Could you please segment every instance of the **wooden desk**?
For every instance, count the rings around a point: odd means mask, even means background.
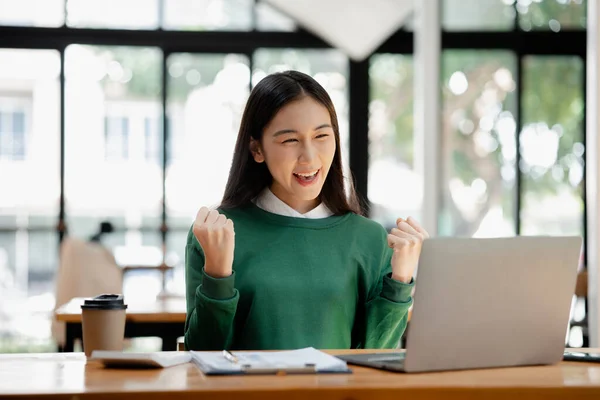
[[[281,399],[292,400],[306,398],[313,400],[336,399],[374,400],[383,399],[503,399],[507,398],[530,399],[600,399],[600,364],[564,363],[552,366],[508,368],[419,374],[403,374],[358,367],[353,367],[354,374],[309,375],[297,376],[248,376],[206,377],[191,363],[160,370],[118,370],[104,369],[94,362],[86,363],[83,353],[56,353],[51,354],[23,355],[0,354],[0,397],[21,395],[51,398],[79,399],[105,397],[113,399],[173,399],[182,398],[227,399],[238,397],[246,400]],[[349,353],[347,351],[338,351],[333,354]]]
[[[125,332],[125,338],[144,337],[160,337],[162,341],[162,351],[173,351],[177,349],[177,338],[184,335],[184,328],[186,316],[186,303],[184,298],[168,298],[149,303],[128,303]],[[64,350],[71,353],[74,349],[74,343],[76,339],[82,339],[81,314],[81,305],[85,299],[75,298],[55,311],[57,320],[66,323],[66,338]]]

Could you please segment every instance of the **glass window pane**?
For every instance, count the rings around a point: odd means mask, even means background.
[[[16,230],[14,231],[0,231],[0,287],[3,289],[0,293],[7,293],[8,290],[20,290],[26,293],[26,280],[24,284],[17,276],[16,263],[17,256],[16,253]],[[22,276],[26,276],[26,274],[21,273]],[[1,306],[2,302],[0,302],[0,308]]]
[[[27,137],[32,135],[26,132],[26,123],[25,119],[31,114],[31,103],[30,99],[25,98],[11,94],[4,96],[0,94],[0,160],[15,161],[20,161],[25,159],[26,155],[26,143]]]
[[[397,218],[411,216],[420,221],[421,215],[423,177],[414,170],[415,161],[413,129],[413,56],[382,54],[371,57],[370,74],[369,137],[369,185],[368,189],[371,217],[387,228],[393,227]]]
[[[504,31],[513,29],[515,22],[514,0],[443,0],[442,7],[442,23],[445,30],[465,31],[472,30],[499,30]]]
[[[58,234],[54,231],[30,231],[28,234],[28,264],[29,268],[28,275],[28,288],[30,296],[34,296],[46,294],[52,294],[54,297],[54,278],[58,265],[58,253],[59,243]]]
[[[162,153],[162,138],[160,134],[162,121],[158,119],[147,117],[144,121],[144,131],[145,139],[144,143],[145,157],[146,161],[150,163],[155,163],[161,165],[163,156]]]
[[[25,132],[25,112],[23,111],[18,111],[13,113],[13,125],[12,130],[14,133],[18,133],[21,134]]]
[[[102,236],[101,243],[114,254],[117,264],[124,266],[137,264],[142,265],[159,265],[162,261],[162,253],[161,249],[162,245],[161,233],[158,229],[154,230],[126,229],[108,233]]]
[[[127,160],[129,153],[129,118],[125,117],[105,117],[105,160]],[[144,131],[144,143],[145,145],[146,134]],[[145,124],[146,117],[144,121]]]
[[[117,228],[138,229],[149,224],[151,228],[158,228],[160,224],[162,193],[162,170],[159,164],[147,161],[144,147],[146,140],[145,119],[160,120],[161,52],[152,48],[102,47],[71,45],[66,50],[66,125],[65,186],[67,225],[70,234],[86,238],[97,232],[100,221],[108,220]]]
[[[52,50],[14,50],[0,49],[0,171],[6,171],[10,173],[0,173],[0,221],[5,218],[8,224],[2,226],[8,228],[55,228],[58,221],[58,201],[60,193],[60,143],[59,122],[60,88],[59,84],[60,64],[59,52]],[[23,184],[23,182],[34,182],[37,184]]]
[[[176,226],[189,227],[198,209],[203,205],[208,206],[217,205],[221,201],[228,175],[243,109],[248,96],[250,79],[249,62],[246,56],[235,54],[172,54],[167,60],[168,74],[168,93],[169,145],[172,158],[168,160],[168,166],[166,174],[166,201],[170,228]]]
[[[443,104],[441,156],[443,161],[443,204],[440,234],[473,237],[514,236],[515,166],[516,151],[515,144],[515,88],[514,73],[516,61],[513,53],[501,51],[445,51],[442,56]]]
[[[185,261],[185,249],[189,228],[191,227],[191,223],[185,230],[169,230],[167,237],[166,245],[167,249],[167,253],[174,264],[183,264]]]
[[[187,238],[188,230],[169,230],[166,243],[167,251],[167,259],[170,261],[171,265],[176,265],[172,275],[172,279],[168,283],[168,291],[171,293],[176,293],[185,295],[185,270],[184,266],[185,262],[185,246]]]
[[[543,56],[529,56],[524,59],[523,94],[523,127],[520,134],[522,162],[521,164],[523,195],[521,218],[523,234],[532,234],[555,235],[566,234],[583,235],[583,207],[584,139],[584,120],[583,116],[584,104],[584,63],[579,57]]]
[[[253,0],[164,0],[164,20],[163,27],[166,29],[177,30],[196,30],[200,31],[211,30],[248,30],[252,29],[252,12]]]
[[[341,151],[345,177],[350,177],[349,154],[348,83],[349,69],[348,58],[338,50],[328,50],[264,49],[258,49],[254,54],[254,69],[252,73],[252,84],[255,85],[268,74],[288,70],[296,70],[310,75],[323,86],[331,98],[337,113],[340,132]]]
[[[519,24],[520,28],[527,31],[534,30],[551,30],[557,32],[563,29],[585,29],[586,25],[587,7],[587,0],[538,0],[534,1],[528,0],[517,0],[516,8],[517,8]]]
[[[52,231],[29,231],[22,228],[13,232],[0,232],[0,322],[0,351],[37,352],[57,351],[50,333],[50,327],[52,311],[55,301],[55,289],[54,280],[58,262],[58,235]]]
[[[130,29],[154,29],[159,27],[159,0],[67,0],[67,25],[71,27],[88,28],[107,28]]]
[[[53,27],[58,27],[63,25],[64,21],[64,0],[0,0],[0,25],[15,26]]]
[[[255,8],[257,21],[257,30],[264,31],[296,31],[297,25],[293,19],[275,9],[270,5],[261,1],[257,1]]]
[[[121,266],[134,265],[160,265],[163,260],[162,241],[161,234],[158,229],[154,231],[145,230],[129,229],[131,230],[115,232],[107,235],[103,240],[103,244],[113,252],[117,264]],[[123,281],[123,293],[125,297],[133,301],[154,301],[162,289],[162,275],[160,271],[146,270],[139,270],[133,271],[131,270],[125,273]]]

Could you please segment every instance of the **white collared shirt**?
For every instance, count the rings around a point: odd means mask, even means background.
[[[267,186],[253,202],[260,208],[268,212],[284,216],[300,218],[317,219],[330,217],[334,214],[322,203],[307,213],[303,214],[292,208],[272,193],[272,191]]]

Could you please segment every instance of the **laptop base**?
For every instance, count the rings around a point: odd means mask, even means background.
[[[340,355],[335,357],[345,360],[348,364],[374,368],[395,372],[404,372],[404,363],[406,354],[404,352],[392,353],[368,353],[348,355]]]

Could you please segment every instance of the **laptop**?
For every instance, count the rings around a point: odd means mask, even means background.
[[[350,364],[401,372],[424,372],[550,364],[558,363],[563,358],[571,304],[574,292],[582,242],[581,237],[530,237],[520,236],[508,238],[434,238],[424,241],[417,274],[412,316],[407,331],[406,351],[387,353],[379,352],[338,356]]]

